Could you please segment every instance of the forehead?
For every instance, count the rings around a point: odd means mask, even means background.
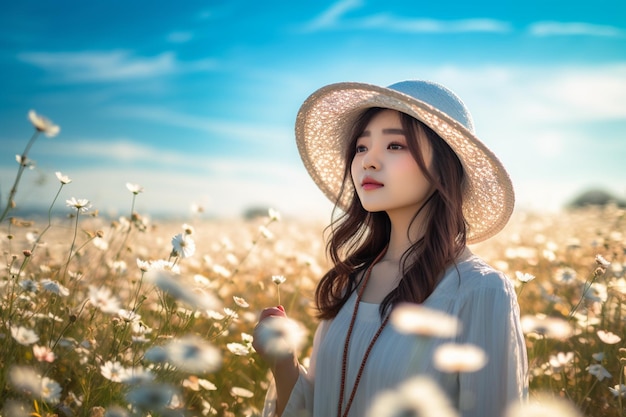
[[[371,126],[380,124],[385,125],[392,125],[397,126],[401,125],[401,119],[399,111],[388,109],[382,109],[373,115],[370,119],[365,128],[367,128]]]

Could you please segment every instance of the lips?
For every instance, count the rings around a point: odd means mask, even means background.
[[[380,188],[384,186],[384,184],[377,181],[369,177],[365,177],[362,182],[361,185],[364,190],[371,190]]]

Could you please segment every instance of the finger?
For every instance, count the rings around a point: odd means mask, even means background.
[[[274,316],[281,317],[287,317],[286,312],[285,314],[284,308],[280,308],[280,306],[278,307],[271,307],[264,309],[261,313],[259,318],[259,322],[263,320],[268,317]]]

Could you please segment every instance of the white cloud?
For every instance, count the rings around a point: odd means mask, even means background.
[[[434,79],[450,87],[461,96],[471,110],[477,125],[512,122],[519,126],[545,127],[551,125],[562,125],[611,120],[626,118],[626,61],[604,65],[539,67],[535,66],[487,66],[462,68],[458,67],[447,67],[432,71]]]
[[[291,127],[261,125],[255,124],[246,124],[239,121],[227,121],[201,116],[197,116],[173,111],[166,108],[141,106],[137,107],[125,106],[116,108],[110,111],[118,116],[147,120],[158,124],[186,128],[219,135],[218,140],[223,138],[234,139],[244,142],[265,142],[270,146],[291,141],[293,134]]]
[[[423,18],[405,18],[386,13],[379,13],[366,16],[349,18],[349,13],[362,7],[364,3],[360,0],[339,0],[311,21],[302,26],[302,31],[311,32],[323,30],[339,30],[370,29],[409,33],[469,33],[473,32],[492,33],[508,33],[513,31],[512,23],[496,19],[482,18],[451,20],[446,20]],[[540,37],[553,36],[586,36],[609,37],[626,37],[626,32],[615,26],[578,22],[540,21],[530,25],[527,30],[531,35]]]
[[[306,25],[305,24],[304,30],[309,31],[315,31],[321,29],[332,27],[338,24],[343,15],[352,10],[360,8],[364,3],[360,0],[340,0],[332,5],[320,15]]]
[[[166,151],[140,143],[131,139],[108,139],[104,140],[100,139],[87,138],[71,145],[71,154],[73,159],[78,160],[93,158],[103,161],[117,162],[131,162],[150,161],[156,165],[160,165],[166,167],[174,167],[180,165],[186,165],[189,161],[189,157],[181,153]],[[66,148],[49,145],[43,148],[47,155],[51,156],[55,155],[59,156],[67,153]]]
[[[174,52],[165,52],[153,57],[139,57],[130,51],[122,50],[106,51],[54,52],[25,52],[18,54],[18,59],[29,64],[39,67],[58,77],[60,82],[74,83],[97,82],[111,82],[149,78],[153,78],[176,73],[206,70],[212,69],[216,63],[210,60],[202,60],[184,63],[177,60]]]
[[[511,28],[509,23],[492,19],[472,19],[450,20],[442,20],[421,18],[415,19],[406,19],[388,15],[378,15],[353,21],[347,24],[352,28],[358,28],[379,29],[397,32],[412,33],[430,33],[434,34],[451,33],[486,32],[495,33],[503,33],[510,32]]]
[[[626,33],[621,29],[613,26],[605,25],[600,25],[581,22],[568,22],[546,21],[536,22],[529,26],[528,30],[531,35],[544,37],[547,36],[589,36],[612,37],[623,37]]]
[[[52,142],[40,143],[37,150],[38,154],[43,155],[46,159],[53,160],[61,156],[67,161],[69,151],[71,155],[71,160],[76,161],[98,159],[98,170],[110,164],[112,170],[122,162],[125,166],[133,165],[142,167],[147,165],[161,171],[178,175],[181,171],[199,173],[203,175],[238,177],[244,180],[255,177],[265,177],[269,181],[274,181],[281,178],[285,173],[299,166],[299,161],[279,160],[275,158],[255,156],[251,157],[239,157],[235,152],[228,156],[214,156],[197,153],[193,146],[181,147],[189,152],[168,150],[140,143],[131,139],[98,139],[88,138],[79,142],[73,143],[69,146],[60,146]],[[71,169],[71,166],[58,168],[66,170]],[[68,170],[67,174],[71,176],[76,175]],[[127,167],[122,170],[127,173]]]
[[[18,59],[52,72],[61,73],[67,81],[107,81],[158,76],[173,72],[175,67],[175,59],[172,53],[163,53],[155,57],[146,58],[134,57],[130,51],[119,51],[97,52],[88,51],[84,52],[28,52],[19,54]]]
[[[581,68],[564,68],[551,79],[547,79],[537,86],[547,98],[557,99],[559,106],[554,106],[547,115],[553,119],[567,121],[572,120],[587,121],[626,118],[626,63],[595,67]]]
[[[456,33],[479,32],[505,33],[511,31],[510,23],[492,19],[481,18],[476,19],[442,20],[423,18],[408,19],[385,13],[381,13],[357,18],[347,18],[346,13],[359,8],[364,4],[359,0],[341,0],[334,4],[313,20],[303,26],[302,30],[307,32],[332,29],[346,30],[363,29],[369,30],[373,29],[397,32],[414,33]]]
[[[147,161],[167,167],[174,167],[180,165],[188,165],[189,159],[188,155],[169,151],[165,152],[155,147],[149,146],[129,138],[110,138],[106,139],[84,138],[80,141],[68,143],[62,139],[51,141],[39,141],[30,153],[37,156],[43,164],[45,158],[50,161],[68,160],[68,156],[73,161],[79,161],[89,159],[95,159],[105,162],[134,162]],[[6,140],[7,149],[12,153],[21,153],[24,146],[23,140]]]

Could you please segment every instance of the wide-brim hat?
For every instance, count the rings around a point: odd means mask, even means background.
[[[354,191],[352,184],[347,184],[342,199],[337,201],[342,185],[345,167],[344,156],[351,129],[364,110],[374,107],[392,109],[410,115],[427,125],[445,141],[457,155],[464,169],[467,181],[463,197],[463,213],[468,224],[467,243],[478,243],[498,233],[508,222],[514,207],[514,191],[509,175],[498,158],[475,134],[471,115],[461,100],[450,90],[436,83],[427,81],[411,80],[394,84],[386,88],[365,83],[347,82],[328,85],[316,91],[305,100],[298,113],[296,123],[296,141],[303,163],[316,184],[329,199],[345,211]]]

